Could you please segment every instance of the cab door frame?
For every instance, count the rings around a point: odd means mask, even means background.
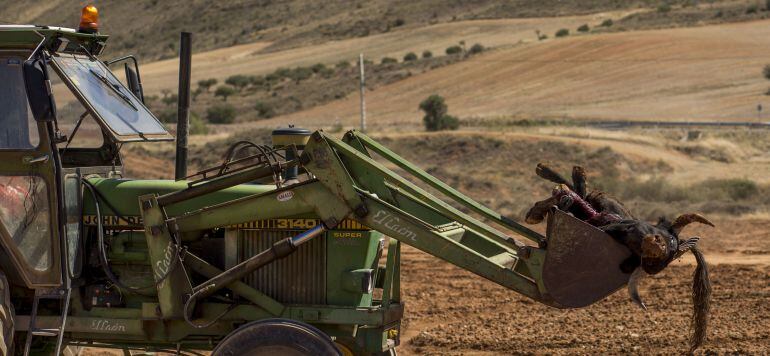
[[[42,180],[45,184],[45,191],[47,199],[48,230],[47,253],[49,261],[46,269],[36,269],[25,256],[19,245],[13,238],[12,234],[0,218],[0,240],[3,254],[7,256],[12,266],[8,266],[7,260],[1,264],[9,278],[17,283],[22,283],[29,288],[58,287],[63,283],[63,267],[61,254],[63,230],[62,194],[61,196],[62,183],[60,178],[61,166],[59,157],[55,142],[56,138],[52,122],[41,122],[34,120],[34,125],[30,124],[29,130],[37,130],[39,139],[38,147],[30,148],[0,148],[0,177],[28,177]],[[18,53],[18,58],[25,58],[32,52],[27,49],[22,49],[15,51],[0,51],[0,59],[9,57],[11,53]],[[4,83],[8,85],[23,85],[24,81],[21,65],[18,72],[22,81],[15,83]],[[29,102],[25,94],[24,102],[19,105],[26,105],[29,111]]]

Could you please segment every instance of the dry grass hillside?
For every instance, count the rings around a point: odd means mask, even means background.
[[[367,107],[371,125],[378,127],[417,127],[422,124],[418,105],[421,100],[435,92],[444,96],[452,114],[465,118],[506,119],[638,119],[671,120],[757,120],[756,104],[768,104],[767,82],[762,76],[762,69],[770,56],[770,21],[757,21],[738,24],[580,36],[521,45],[489,52],[466,61],[405,79],[367,94]],[[338,118],[346,125],[355,125],[358,115],[358,97],[352,97],[288,116],[258,123],[269,127],[289,122],[312,127],[329,125]]]
[[[286,1],[264,0],[231,0],[227,1],[187,0],[140,0],[132,1],[54,0],[35,2],[28,1],[0,0],[0,22],[29,23],[76,27],[80,8],[89,3],[95,3],[101,11],[103,32],[113,35],[108,51],[114,55],[132,52],[147,61],[176,55],[179,31],[195,32],[197,50],[208,50],[261,41],[273,43],[268,50],[276,50],[335,40],[385,33],[400,27],[415,29],[430,24],[445,23],[459,20],[545,17],[586,14],[607,11],[643,8],[654,8],[661,3],[656,0],[549,0],[541,1],[509,0],[505,1],[487,0],[462,1],[426,0],[419,1],[399,0],[342,0],[326,1],[294,0]],[[693,15],[685,16],[650,16],[638,18],[628,23],[626,27],[667,26],[692,22]],[[690,13],[692,0],[674,1],[673,12]],[[749,1],[745,0],[720,0],[710,2],[730,6],[736,2],[743,11]],[[742,20],[740,16],[727,12],[718,21]]]

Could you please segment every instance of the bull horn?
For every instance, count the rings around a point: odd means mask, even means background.
[[[671,229],[677,236],[684,227],[693,222],[697,222],[708,225],[714,227],[715,225],[703,216],[699,214],[695,213],[690,213],[686,214],[682,214],[675,219],[671,225]]]
[[[643,310],[647,311],[647,306],[642,300],[640,296],[638,288],[641,280],[646,276],[646,273],[641,267],[637,267],[630,276],[627,287],[629,296],[634,303],[640,306]]]

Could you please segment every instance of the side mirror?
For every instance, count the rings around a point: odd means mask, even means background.
[[[23,72],[28,100],[32,113],[36,121],[49,122],[54,121],[56,117],[56,108],[52,93],[51,83],[48,77],[46,67],[43,61],[39,59],[35,59],[24,62],[23,67]]]
[[[144,102],[143,89],[137,73],[134,69],[130,67],[128,63],[124,63],[128,89],[141,101]]]

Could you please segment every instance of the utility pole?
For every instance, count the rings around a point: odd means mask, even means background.
[[[181,32],[180,49],[179,86],[178,97],[178,110],[176,148],[175,171],[175,179],[180,180],[187,176],[187,162],[189,126],[191,86],[191,56],[192,34],[188,32]]]
[[[359,56],[360,80],[360,128],[362,132],[366,132],[366,117],[365,94],[365,78],[364,61],[363,52]]]

